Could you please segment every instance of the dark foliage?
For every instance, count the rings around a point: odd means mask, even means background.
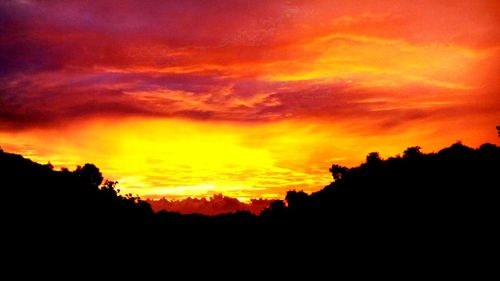
[[[442,238],[448,241],[455,241],[473,233],[479,233],[485,237],[495,232],[498,211],[500,158],[500,147],[486,143],[476,150],[457,143],[436,153],[425,154],[420,151],[420,147],[409,147],[401,156],[382,159],[377,152],[368,154],[366,161],[358,167],[348,168],[333,164],[330,170],[335,181],[323,189],[310,195],[300,191],[289,191],[284,201],[276,200],[258,216],[245,211],[215,216],[189,215],[163,211],[154,213],[148,203],[130,194],[122,196],[116,190],[116,182],[104,181],[99,169],[90,163],[71,171],[67,170],[55,171],[50,163],[46,165],[37,164],[21,156],[0,151],[0,177],[3,193],[3,225],[6,233],[39,236],[43,234],[56,235],[63,233],[87,233],[93,237],[102,237],[103,241],[113,241],[112,235],[119,235],[131,238],[138,234],[150,241],[162,241],[168,237],[169,241],[216,241],[245,240],[247,245],[263,240],[276,241],[300,239],[304,241],[396,241],[418,237],[418,242],[426,241],[425,237]]]
[[[403,157],[392,157],[383,161],[377,153],[370,153],[364,163],[358,167],[348,169],[335,165],[330,169],[335,181],[322,190],[305,197],[295,195],[286,197],[294,200],[289,202],[287,213],[292,224],[300,222],[293,217],[307,216],[308,225],[322,228],[325,224],[364,231],[371,231],[375,229],[389,229],[406,232],[423,233],[431,231],[459,232],[487,230],[493,226],[498,210],[499,189],[498,178],[500,167],[500,148],[492,144],[484,144],[477,150],[457,143],[436,153],[424,154],[420,152],[420,147],[411,147],[404,152]]]
[[[139,198],[130,195],[120,196],[115,189],[116,182],[107,181],[103,182],[103,178],[98,168],[91,164],[86,164],[72,172],[65,169],[61,171],[54,171],[52,165],[40,165],[18,155],[0,152],[0,176],[4,196],[3,205],[6,209],[7,221],[14,226],[21,227],[35,233],[49,231],[53,229],[64,230],[101,231],[106,228],[129,228],[140,227],[150,224],[153,214],[150,206]]]

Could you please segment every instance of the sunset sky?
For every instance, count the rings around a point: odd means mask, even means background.
[[[332,180],[327,168],[333,163],[349,166],[359,165],[370,151],[379,151],[382,157],[395,156],[409,146],[420,145],[425,152],[436,151],[459,140],[472,147],[486,142],[499,143],[495,126],[500,124],[500,1],[415,1],[409,0],[379,1],[204,1],[184,0],[174,1],[146,0],[96,1],[72,0],[56,1],[2,0],[0,4],[0,145],[5,151],[17,153],[42,163],[50,162],[57,168],[93,163],[99,167],[106,178],[119,181],[120,190],[147,197],[183,198],[188,196],[203,197],[219,193],[245,201],[254,198],[282,198],[289,189],[312,191],[320,189]]]

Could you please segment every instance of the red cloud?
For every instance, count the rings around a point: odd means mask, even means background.
[[[63,2],[3,1],[0,5],[0,128],[12,129],[52,125],[90,116],[150,116],[246,122],[263,122],[294,118],[315,118],[337,123],[344,122],[358,123],[370,128],[389,127],[426,118],[465,118],[478,112],[476,100],[482,100],[489,104],[488,112],[498,110],[496,78],[499,57],[495,47],[500,44],[498,29],[499,8],[497,1],[455,1],[454,5],[445,5],[431,1],[381,3],[377,1],[337,1],[333,2],[315,1],[176,1],[105,1],[93,2],[76,0]]]
[[[260,199],[252,199],[250,203],[241,202],[237,199],[219,194],[218,195],[214,195],[208,199],[204,198],[199,199],[195,198],[188,198],[180,200],[170,200],[163,198],[159,200],[147,200],[147,202],[151,204],[153,210],[157,212],[163,210],[173,212],[178,212],[184,214],[195,214],[216,215],[244,210],[249,211],[255,214],[258,214],[274,200]]]

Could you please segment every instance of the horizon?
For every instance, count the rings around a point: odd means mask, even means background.
[[[445,5],[431,1],[381,3],[377,1],[277,1],[272,3],[205,1],[101,1],[97,3],[82,1],[47,2],[10,0],[0,3],[1,39],[0,46],[0,146],[6,151],[20,154],[37,162],[71,169],[86,163],[94,163],[108,180],[118,181],[123,193],[137,194],[144,198],[163,197],[170,199],[206,198],[218,193],[248,203],[252,198],[281,199],[288,190],[318,191],[332,181],[328,169],[333,163],[351,167],[361,164],[369,152],[378,151],[383,158],[395,156],[411,146],[420,145],[424,153],[433,152],[459,141],[473,148],[487,142],[499,144],[495,128],[500,120],[500,89],[496,80],[500,64],[500,4],[496,1],[454,1]]]
[[[349,167],[334,164],[329,171],[334,179],[333,181],[316,192],[308,194],[302,190],[288,190],[285,197],[273,199],[253,198],[246,202],[239,199],[221,194],[213,194],[209,197],[165,198],[141,198],[137,195],[120,193],[120,189],[116,187],[117,182],[110,182],[102,177],[98,167],[92,164],[78,167],[72,171],[66,169],[54,170],[54,165],[37,163],[21,155],[7,152],[0,147],[0,159],[5,169],[14,168],[12,175],[8,173],[3,176],[8,180],[12,176],[28,176],[28,182],[34,180],[31,175],[41,181],[42,187],[41,192],[53,192],[53,186],[47,186],[47,179],[57,186],[62,183],[53,179],[58,178],[63,181],[70,179],[76,180],[76,186],[87,186],[88,190],[99,193],[115,200],[132,202],[136,206],[144,206],[151,214],[155,213],[161,216],[168,214],[179,215],[228,216],[227,215],[258,217],[266,217],[270,213],[281,212],[279,207],[297,209],[297,204],[303,204],[314,198],[328,198],[328,194],[333,192],[341,197],[346,183],[356,182],[356,178],[365,182],[364,186],[371,181],[362,180],[363,176],[382,174],[386,175],[373,181],[378,182],[382,179],[391,179],[399,185],[398,181],[409,179],[404,177],[397,180],[401,173],[420,173],[420,169],[428,170],[423,177],[429,177],[434,180],[438,181],[451,175],[461,175],[454,170],[460,167],[465,170],[471,169],[485,177],[489,176],[488,171],[493,173],[495,166],[495,153],[500,147],[495,144],[485,143],[478,147],[470,147],[458,142],[435,152],[424,153],[419,146],[409,147],[402,153],[384,159],[376,152],[370,153],[359,166]],[[481,188],[493,182],[481,178],[468,177],[481,183],[474,188]],[[448,178],[448,183],[435,190],[441,192],[452,186],[453,179]],[[349,192],[363,187],[363,184],[350,184]],[[29,184],[16,191],[21,193],[26,190],[38,186]],[[411,192],[412,183],[401,186],[405,190]],[[387,172],[400,165],[404,165],[404,172],[399,168],[395,171]],[[441,174],[434,174],[442,168],[448,171]],[[481,162],[481,168],[476,167],[473,163]],[[33,195],[29,192],[24,195],[29,198]],[[500,126],[497,126],[498,135],[500,138]],[[64,188],[74,187],[70,184]],[[464,169],[461,165],[470,167]],[[424,167],[429,164],[432,168]],[[40,177],[45,174],[46,178]]]

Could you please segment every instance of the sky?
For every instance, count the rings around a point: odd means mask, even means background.
[[[333,163],[348,166],[359,165],[370,151],[379,151],[382,157],[395,156],[409,146],[421,145],[424,152],[436,151],[457,141],[474,147],[486,142],[499,143],[495,126],[500,124],[500,87],[497,79],[500,69],[500,1],[419,1],[405,0],[383,1],[203,1],[75,0],[53,1],[5,0],[0,3],[0,146],[7,151],[21,154],[41,163],[50,162],[57,168],[93,163],[100,168],[105,178],[118,181],[120,190],[149,198],[209,197],[218,193],[248,202],[253,198],[283,198],[287,190],[315,191],[332,181],[328,169]]]

